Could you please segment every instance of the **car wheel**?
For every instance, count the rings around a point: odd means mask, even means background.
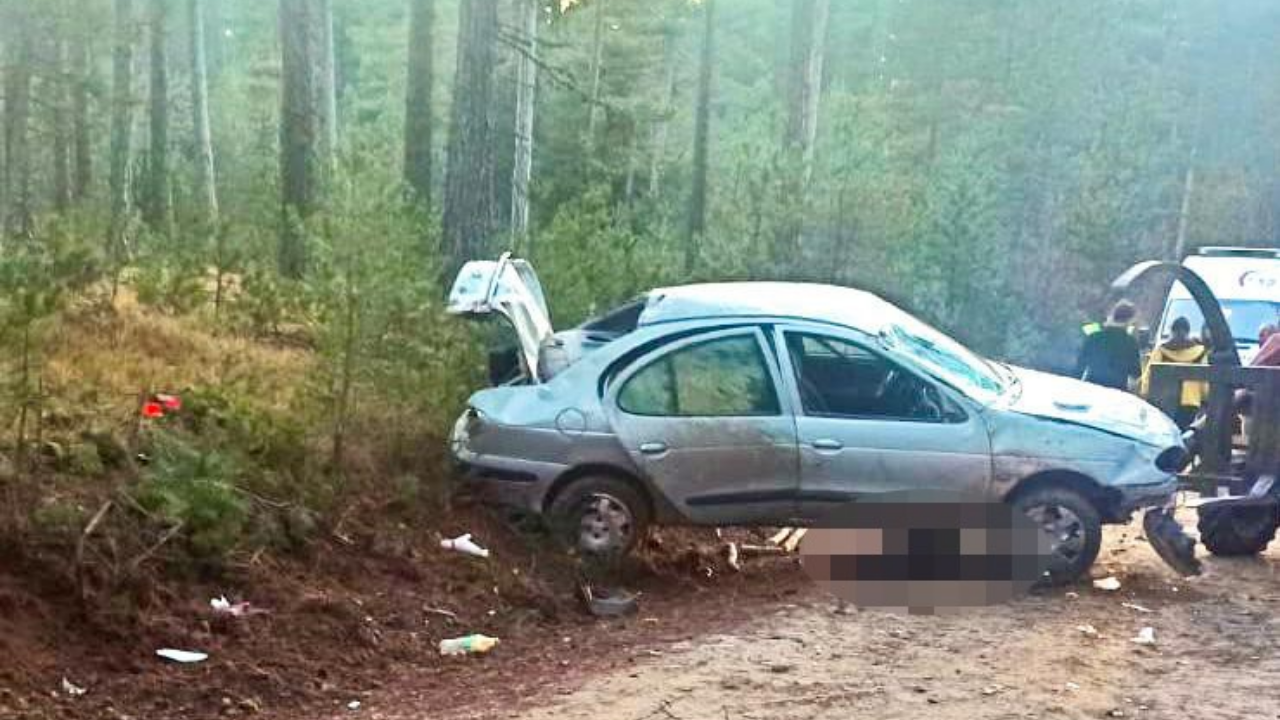
[[[1096,559],[1101,546],[1102,532],[1100,515],[1091,502],[1078,492],[1069,489],[1049,487],[1033,490],[1017,496],[1013,502],[1014,507],[1026,515],[1049,536],[1050,555],[1040,584],[1061,585],[1073,582],[1086,573]]]
[[[1265,550],[1270,541],[1274,539],[1280,519],[1280,511],[1274,498],[1245,498],[1206,503],[1198,508],[1198,527],[1201,541],[1212,554],[1222,556],[1244,556],[1257,554]]]
[[[587,476],[574,481],[555,497],[548,514],[552,529],[559,541],[582,555],[598,557],[619,557],[628,553],[647,530],[649,519],[648,505],[643,496],[631,483],[615,477],[603,476]]]

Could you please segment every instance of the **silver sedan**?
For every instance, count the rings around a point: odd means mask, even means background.
[[[575,330],[554,333],[537,276],[526,262],[505,257],[497,261],[474,261],[463,268],[450,295],[449,310],[460,315],[503,315],[515,329],[519,344],[504,384],[475,392],[452,434],[452,451],[481,495],[549,518],[561,537],[585,553],[617,553],[629,550],[650,524],[791,525],[811,523],[834,505],[869,494],[905,490],[944,490],[1014,504],[1053,537],[1052,581],[1070,581],[1088,570],[1100,549],[1102,523],[1125,522],[1135,509],[1168,504],[1185,454],[1176,425],[1156,409],[1130,394],[983,359],[928,325],[872,294],[848,288],[812,284],[749,282],[659,288]]]

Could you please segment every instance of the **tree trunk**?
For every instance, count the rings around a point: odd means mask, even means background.
[[[71,48],[72,58],[72,102],[74,146],[73,151],[74,174],[72,190],[73,199],[78,202],[87,198],[91,188],[93,168],[90,117],[90,88],[93,84],[92,69],[94,65],[89,35],[93,30],[86,25],[77,41],[79,46]]]
[[[1178,218],[1176,235],[1172,255],[1168,260],[1179,263],[1186,253],[1187,236],[1193,196],[1195,188],[1195,165],[1197,153],[1197,148],[1193,146],[1184,175],[1183,189]]]
[[[146,221],[151,230],[166,236],[170,236],[170,201],[168,147],[169,116],[168,91],[167,26],[169,0],[151,0],[150,34],[149,91],[149,130],[150,146],[146,206]]]
[[[52,161],[53,189],[53,206],[59,213],[67,210],[72,201],[71,168],[71,147],[72,83],[68,60],[71,52],[70,45],[64,37],[55,42],[53,50],[56,67],[57,82],[51,88],[55,95],[51,103],[53,134]]]
[[[603,67],[605,28],[605,15],[607,0],[595,0],[596,5],[594,23],[592,59],[590,71],[591,76],[590,103],[586,136],[588,148],[594,150],[596,143],[596,134],[598,126]]]
[[[515,142],[515,152],[512,177],[511,231],[514,238],[527,238],[530,213],[529,200],[529,189],[531,181],[534,144],[534,127],[537,86],[537,65],[535,61],[538,51],[539,15],[542,0],[520,0],[518,5],[522,26],[522,51],[518,56],[518,70],[514,136]]]
[[[14,32],[8,44],[5,90],[5,160],[4,194],[7,204],[3,226],[4,233],[15,237],[28,236],[32,228],[30,133],[31,68],[34,38],[26,9],[17,8],[12,20]]]
[[[695,123],[692,180],[688,220],[685,241],[684,268],[685,274],[691,274],[696,266],[698,247],[706,228],[708,193],[708,172],[710,129],[710,117],[715,51],[715,17],[714,12],[715,0],[703,0],[704,34],[700,61]]]
[[[280,159],[282,218],[278,263],[281,276],[297,279],[305,274],[308,262],[305,231],[302,224],[317,208],[323,184],[324,163],[321,150],[325,143],[324,136],[322,81],[323,29],[322,7],[312,0],[280,0],[280,19],[282,62]]]
[[[421,208],[429,208],[431,198],[433,133],[432,98],[434,77],[433,56],[434,10],[435,0],[409,0],[409,50],[407,72],[403,170],[405,183]]]
[[[491,234],[495,225],[494,180],[493,158],[491,153],[492,137],[489,121],[492,101],[497,27],[497,0],[461,0],[460,11],[458,53],[448,153],[443,226],[448,259],[447,272],[456,269],[463,261],[488,255]]]
[[[651,152],[648,183],[650,196],[656,197],[660,194],[670,125],[670,117],[674,110],[676,67],[677,60],[675,54],[676,34],[669,20],[664,32],[663,47],[663,66],[664,74],[660,114],[653,125]]]
[[[216,224],[219,214],[215,159],[213,147],[208,102],[208,79],[205,40],[205,13],[204,0],[187,0],[191,83],[193,141],[195,152],[194,184],[195,194],[203,215],[203,220],[211,225]]]
[[[332,0],[319,0],[320,41],[318,83],[321,128],[320,135],[322,158],[328,168],[335,168],[338,137],[337,95],[334,25],[332,7]]]
[[[817,131],[830,0],[794,0],[792,22],[792,39],[791,56],[792,78],[790,93],[787,145],[800,162],[802,188],[807,188],[811,177]]]
[[[128,169],[131,151],[132,128],[133,22],[133,0],[114,0],[114,36],[109,171],[109,185],[111,196],[111,222],[109,242],[110,257],[118,262],[124,258],[124,231],[130,209],[130,195]]]

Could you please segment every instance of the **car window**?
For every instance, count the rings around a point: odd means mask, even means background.
[[[835,337],[788,332],[786,339],[804,411],[809,415],[867,418],[885,418],[930,421],[939,421],[945,417],[943,400],[936,388],[882,356],[871,352],[853,343]]]
[[[665,416],[764,416],[780,414],[779,402],[759,344],[754,335],[716,339],[677,349],[652,362],[630,378],[618,394],[618,405],[625,412],[640,415]]]

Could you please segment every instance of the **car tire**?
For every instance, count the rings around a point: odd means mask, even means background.
[[[617,477],[602,475],[591,475],[574,480],[555,497],[548,510],[548,519],[554,537],[568,549],[584,556],[600,558],[615,558],[627,555],[647,531],[650,520],[649,504],[641,491],[630,482]]]
[[[1261,553],[1274,538],[1280,522],[1280,509],[1275,498],[1243,498],[1206,503],[1198,508],[1198,528],[1201,541],[1212,554],[1219,556],[1246,556]]]
[[[1018,494],[1011,504],[1026,515],[1040,528],[1055,535],[1055,552],[1044,569],[1039,585],[1057,586],[1072,583],[1084,575],[1096,559],[1101,547],[1102,529],[1100,514],[1092,502],[1077,491],[1060,487],[1044,487]]]

